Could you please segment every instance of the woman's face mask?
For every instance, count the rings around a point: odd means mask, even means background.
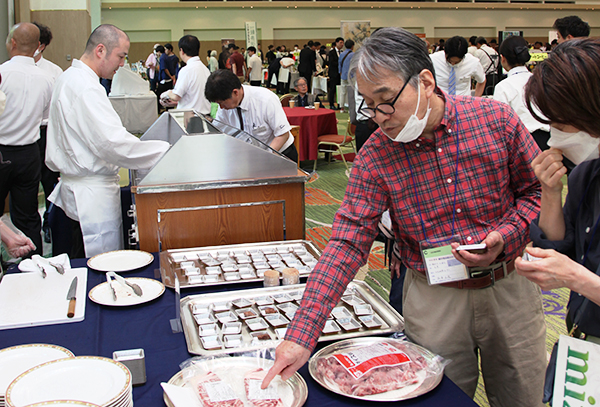
[[[570,133],[551,127],[550,131],[551,135],[547,145],[561,150],[564,156],[577,165],[583,162],[596,159],[600,157],[599,151],[600,139],[591,136],[587,132],[581,131]]]

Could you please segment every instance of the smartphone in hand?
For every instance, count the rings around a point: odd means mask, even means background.
[[[457,252],[462,250],[467,251],[474,254],[482,254],[486,252],[487,251],[487,247],[485,243],[481,243],[479,244],[461,245],[456,248]]]

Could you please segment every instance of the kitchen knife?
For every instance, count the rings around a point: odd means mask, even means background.
[[[74,277],[71,284],[66,299],[70,301],[69,302],[67,317],[70,318],[74,317],[75,312],[76,298],[76,292],[78,281],[78,277]]]

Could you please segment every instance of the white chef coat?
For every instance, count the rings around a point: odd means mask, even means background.
[[[0,118],[0,145],[20,146],[32,144],[38,140],[40,136],[39,126],[49,107],[52,91],[52,79],[47,73],[36,67],[33,57],[21,56],[15,56],[0,66],[0,72],[2,79],[0,90],[6,94],[6,106],[5,111]]]
[[[481,64],[486,75],[493,73],[494,69],[499,66],[499,57],[497,53],[494,49],[490,47],[485,44],[483,44],[477,51],[475,55],[479,60]],[[493,58],[495,66],[491,67]]]
[[[59,75],[60,76],[63,72],[63,70],[59,66],[52,62],[46,59],[42,55],[39,60],[34,64],[36,65],[43,70],[49,74],[52,78],[54,82],[55,82]]]
[[[209,70],[200,60],[198,55],[189,59],[185,67],[181,68],[178,74],[178,79],[172,92],[181,97],[177,106],[178,109],[193,109],[202,114],[210,114],[211,110],[211,104],[205,97],[204,92],[207,79],[210,74]]]
[[[262,63],[258,55],[255,54],[250,57],[248,61],[248,65],[251,69],[250,76],[250,81],[261,81],[262,79]]]
[[[47,136],[46,163],[50,170],[61,172],[61,179],[48,199],[64,210],[68,217],[79,222],[83,233],[86,256],[90,257],[100,253],[123,248],[122,223],[118,171],[119,167],[134,169],[147,169],[157,163],[170,146],[165,141],[142,141],[126,131],[100,83],[97,74],[83,62],[74,59],[71,66],[56,81],[51,104]]]
[[[63,72],[62,68],[50,61],[46,59],[42,55],[39,60],[35,64],[44,71],[52,77],[53,85],[56,80]],[[48,122],[49,108],[45,113],[42,123],[42,125],[47,125]]]
[[[244,130],[268,146],[271,144],[275,137],[283,136],[287,136],[291,128],[277,95],[266,88],[243,85],[244,97],[240,105],[244,126]],[[216,120],[223,122],[237,128],[241,128],[237,109],[219,109],[216,116]],[[293,137],[289,137],[286,142],[279,151],[282,152],[294,142]]]
[[[508,73],[508,77],[497,84],[494,90],[493,98],[509,105],[513,108],[523,123],[530,133],[540,129],[549,132],[551,127],[538,121],[532,116],[527,107],[524,95],[524,89],[528,81],[532,75],[525,66],[519,66],[512,69]],[[538,116],[543,116],[539,111]]]
[[[2,115],[5,109],[6,103],[6,96],[4,92],[0,90],[0,115]]]
[[[454,65],[456,81],[456,95],[471,95],[471,78],[475,78],[478,83],[484,82],[486,78],[482,67],[478,59],[467,53],[464,57],[462,61]],[[445,92],[448,92],[449,75],[452,68],[451,64],[446,61],[445,51],[439,51],[429,55],[432,61],[434,66],[437,86]]]

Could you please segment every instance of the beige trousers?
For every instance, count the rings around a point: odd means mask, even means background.
[[[475,392],[479,375],[478,355],[481,359],[482,373],[489,402],[491,407],[528,407],[543,406],[542,400],[544,377],[547,360],[545,341],[546,328],[542,307],[541,291],[538,286],[514,272],[491,287],[478,290],[466,290],[428,285],[426,277],[418,272],[408,270],[405,281],[403,295],[403,305],[406,334],[411,340],[453,362],[444,369],[447,376],[472,398]]]

